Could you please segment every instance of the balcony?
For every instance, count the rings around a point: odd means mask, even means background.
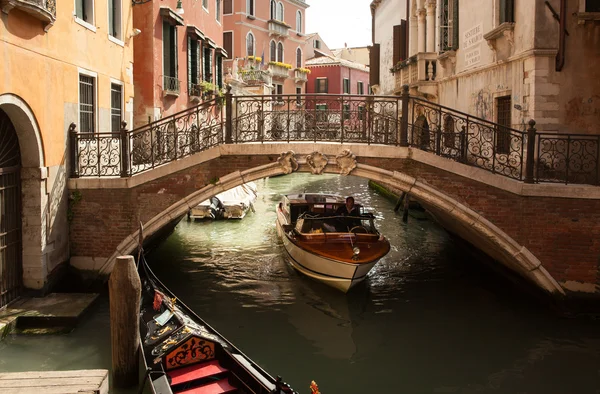
[[[45,25],[44,30],[47,31],[54,23],[56,19],[56,0],[0,0],[0,7],[5,14],[7,14],[14,8],[21,10],[33,16],[42,21]]]
[[[276,20],[271,19],[268,23],[269,29],[269,36],[288,37],[289,33],[290,26],[288,25],[284,22]]]
[[[251,69],[247,70],[243,70],[239,71],[240,79],[245,83],[250,86],[269,85],[271,84],[271,79],[269,75],[266,71],[260,70]]]
[[[395,74],[395,92],[402,92],[402,85],[407,85],[421,94],[428,96],[433,96],[437,97],[437,86],[436,82],[437,70],[437,53],[419,53],[398,64],[392,69]]]
[[[180,82],[177,78],[168,76],[164,76],[163,79],[163,92],[164,96],[173,96],[178,97],[180,92]]]
[[[294,70],[295,78],[295,82],[298,83],[303,83],[307,82],[309,70],[307,69],[297,68]]]
[[[289,76],[289,70],[291,69],[291,65],[283,63],[275,62],[270,62],[269,65],[269,70],[273,78],[288,78]]]

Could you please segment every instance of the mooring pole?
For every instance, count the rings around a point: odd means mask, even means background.
[[[408,219],[409,209],[409,196],[407,192],[404,201],[404,205],[402,221],[405,223],[407,223]]]
[[[403,204],[403,202],[407,193],[403,192],[401,192],[401,195],[394,208],[394,212],[397,212]]]
[[[112,351],[112,366],[114,387],[125,388],[138,385],[139,361],[139,316],[141,297],[141,283],[133,256],[118,256],[109,280],[111,347]]]

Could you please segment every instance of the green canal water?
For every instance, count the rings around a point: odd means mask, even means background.
[[[405,224],[393,210],[394,204],[371,190],[366,179],[326,175],[295,174],[258,181],[259,195],[254,211],[241,221],[201,222],[180,222],[172,235],[149,253],[148,259],[153,270],[178,297],[270,373],[280,375],[300,393],[309,393],[310,380],[316,380],[323,394],[388,392],[393,393],[505,393],[509,394],[558,393],[600,393],[600,322],[588,318],[568,319],[557,316],[553,310],[468,255],[435,222],[411,219]],[[346,295],[302,276],[291,268],[284,259],[275,228],[275,207],[283,193],[300,191],[351,194],[377,216],[377,227],[391,240],[392,250],[372,271],[366,281]],[[39,338],[11,336],[0,343],[0,371],[110,368],[110,345],[107,298],[103,297],[94,309],[71,334]]]

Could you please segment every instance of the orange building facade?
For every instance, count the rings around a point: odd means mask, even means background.
[[[134,127],[138,127],[193,106],[223,91],[223,59],[228,55],[223,48],[223,0],[162,0],[133,6],[133,24],[136,29],[134,59],[134,79],[136,98],[134,105]]]
[[[51,288],[53,279],[69,261],[69,201],[74,202],[78,197],[67,193],[69,158],[67,152],[70,124],[78,133],[119,132],[122,119],[130,123],[133,105],[133,61],[131,0],[49,0],[41,1],[19,0],[0,0],[0,51],[2,58],[0,75],[0,309],[18,297],[25,288],[45,291]]]
[[[244,80],[244,75],[255,70],[260,71],[265,85],[270,88],[273,93],[282,94],[306,93],[305,86],[309,72],[304,67],[306,57],[305,18],[308,5],[304,0],[224,0],[224,26],[223,37],[225,50],[230,54],[224,66],[227,73],[238,75]]]

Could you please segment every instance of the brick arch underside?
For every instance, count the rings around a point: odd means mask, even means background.
[[[397,171],[391,171],[365,164],[359,164],[350,174],[379,182],[386,183],[408,193],[428,209],[444,227],[466,240],[501,263],[509,269],[525,278],[541,289],[552,294],[564,294],[564,290],[542,265],[540,261],[524,246],[520,244],[498,227],[472,209],[421,180]],[[185,216],[190,208],[221,192],[251,181],[262,179],[266,177],[284,174],[281,166],[277,162],[241,171],[236,171],[220,178],[217,183],[208,185],[170,206],[144,223],[144,237],[148,237],[158,232],[164,227]],[[138,234],[137,230],[121,242],[112,256],[106,261],[100,273],[109,274],[118,256],[130,254],[138,247]],[[339,168],[335,165],[327,167],[326,172],[339,174]],[[300,161],[298,172],[309,172],[309,167]]]

